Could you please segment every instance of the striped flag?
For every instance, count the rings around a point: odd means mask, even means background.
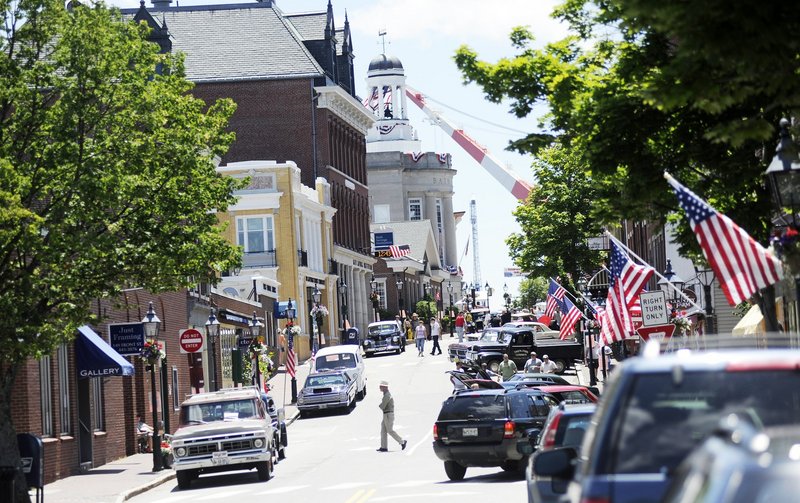
[[[551,278],[546,302],[545,313],[546,316],[553,319],[557,309],[562,309],[562,304],[565,292],[564,288],[561,286]]]
[[[750,298],[754,293],[779,281],[781,274],[781,264],[778,259],[726,216],[718,212],[695,194],[665,172],[665,176],[677,195],[680,205],[686,213],[706,259],[720,280],[720,285],[731,306],[736,305]]]
[[[389,250],[393,258],[400,258],[409,254],[410,254],[410,245],[390,245]]]
[[[568,298],[564,298],[562,311],[566,311],[561,321],[560,336],[562,340],[566,339],[573,333],[575,324],[581,318],[582,314],[578,307],[573,304]]]
[[[631,320],[630,309],[636,301],[637,296],[654,273],[654,269],[649,266],[635,264],[621,248],[612,239],[611,244],[611,258],[609,280],[609,286],[604,315],[602,317],[601,340],[607,345],[613,342],[624,340],[633,332],[633,326]]]
[[[294,336],[291,332],[291,329],[288,330],[289,333],[287,337],[287,353],[286,370],[290,377],[294,378],[296,375],[296,355],[294,349],[294,341],[293,343]]]

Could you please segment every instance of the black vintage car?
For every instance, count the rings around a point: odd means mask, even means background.
[[[380,352],[394,352],[399,353],[405,350],[406,339],[396,322],[392,320],[380,321],[369,324],[365,337],[362,343],[362,348],[366,357],[368,357]]]

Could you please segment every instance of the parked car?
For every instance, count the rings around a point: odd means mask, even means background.
[[[445,472],[450,480],[463,480],[467,467],[500,467],[507,471],[524,470],[530,450],[530,431],[540,431],[551,408],[557,405],[556,400],[543,392],[535,390],[466,390],[454,394],[444,401],[433,428],[433,449],[437,457],[444,462]]]
[[[556,365],[556,373],[561,374],[568,368],[574,367],[574,361],[583,358],[583,345],[579,342],[572,340],[566,340],[538,339],[536,330],[530,327],[522,327],[518,328],[502,328],[497,338],[497,343],[477,342],[472,344],[466,354],[466,359],[481,364],[485,362],[492,371],[496,373],[504,353],[520,368],[529,357],[531,352],[535,352],[540,355],[547,354]]]
[[[757,502],[784,503],[797,502],[800,494],[800,430],[797,426],[772,428],[761,431],[750,423],[749,418],[732,415],[724,419],[719,428],[678,467],[663,503],[746,503]]]
[[[467,338],[464,342],[454,342],[448,346],[448,354],[451,361],[458,359],[462,361],[466,361],[466,353],[475,341]],[[479,338],[475,339],[483,342],[492,343],[496,343],[501,330],[500,328],[489,328],[479,334]]]
[[[365,367],[364,360],[361,354],[358,346],[350,345],[338,345],[322,348],[318,350],[313,361],[313,365],[312,372],[321,372],[333,370],[342,370],[346,372],[351,379],[355,382],[356,386],[357,399],[363,399],[367,393],[367,388]]]
[[[529,387],[543,391],[554,397],[561,403],[565,402],[576,403],[596,403],[599,399],[591,389],[585,386],[575,385],[534,385]],[[521,386],[526,386],[523,380]]]
[[[563,402],[557,407],[552,409],[535,445],[536,453],[530,458],[526,473],[527,494],[529,503],[557,503],[566,491],[568,485],[565,481],[535,474],[532,469],[533,461],[539,453],[551,449],[565,447],[579,449],[593,413],[597,407],[593,404],[567,404]]]
[[[272,396],[262,392],[261,398],[271,419],[277,438],[276,443],[278,451],[278,459],[281,460],[286,458],[285,449],[288,445],[288,433],[285,418],[285,412],[283,408],[278,408]]]
[[[551,330],[547,325],[534,321],[516,321],[512,320],[512,321],[502,325],[503,328],[516,328],[527,327],[532,329],[535,333],[537,339],[560,339],[560,330]]]
[[[688,454],[714,430],[721,419],[732,413],[744,413],[755,422],[768,426],[797,423],[800,413],[800,354],[797,349],[749,349],[697,352],[685,350],[665,356],[631,358],[616,367],[606,387],[580,453],[566,448],[539,453],[532,466],[535,473],[569,482],[568,501],[601,501],[613,503],[638,503],[659,502],[664,495],[675,470]]]
[[[302,389],[297,397],[297,406],[301,417],[307,416],[310,412],[331,409],[343,409],[349,412],[355,405],[357,384],[344,369],[335,371],[323,372],[309,374]]]
[[[405,350],[406,339],[397,323],[393,320],[387,320],[370,323],[362,343],[363,350],[366,357],[383,352],[395,352],[398,354]]]
[[[172,437],[173,462],[179,489],[188,489],[191,482],[201,474],[256,468],[259,480],[266,481],[272,477],[277,457],[278,445],[273,424],[258,390],[254,387],[234,388],[192,395],[181,404],[179,428]]]
[[[527,373],[519,372],[510,378],[506,383],[512,383],[518,381],[536,381],[547,382],[555,384],[560,384],[567,385],[571,384],[568,380],[558,375],[549,373]]]

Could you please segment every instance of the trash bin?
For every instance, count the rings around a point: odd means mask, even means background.
[[[15,500],[15,485],[16,467],[10,466],[0,466],[0,501],[8,501],[10,502]]]
[[[350,344],[357,345],[360,343],[359,338],[359,332],[357,328],[354,327],[346,330],[343,338],[346,344]]]

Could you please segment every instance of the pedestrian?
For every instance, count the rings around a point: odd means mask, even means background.
[[[381,444],[377,451],[380,452],[388,452],[388,434],[400,444],[402,450],[406,449],[407,441],[401,438],[393,429],[395,404],[392,396],[389,390],[387,381],[381,381],[379,387],[383,395],[379,407],[382,411],[381,431],[380,432],[381,436],[380,440]]]
[[[138,447],[140,453],[148,452],[152,452],[151,441],[154,429],[145,423],[142,414],[138,414],[136,424]]]
[[[441,333],[441,326],[438,320],[435,317],[430,319],[431,325],[431,336],[433,343],[433,347],[430,355],[436,354],[437,349],[440,356],[442,352],[439,344],[439,340]]]
[[[549,359],[549,356],[545,354],[542,358],[541,369],[541,373],[555,373],[557,369],[557,365]]]
[[[463,343],[464,334],[465,318],[463,312],[460,311],[457,315],[455,321],[455,326],[459,341],[459,343]]]
[[[412,340],[413,338],[413,329],[412,324],[410,319],[406,318],[403,323],[404,327],[404,335],[408,340]]]
[[[465,321],[465,325],[468,333],[472,333],[475,331],[474,322],[472,315],[470,312],[466,312],[464,316]]]
[[[511,322],[511,313],[508,309],[504,309],[501,316],[501,326],[506,324],[507,323]]]
[[[405,337],[403,323],[399,314],[395,316],[395,322],[398,328],[399,333],[401,334],[400,347],[401,352],[405,352]]]
[[[488,329],[491,325],[491,314],[487,311],[483,319],[483,328],[484,330]]]
[[[503,361],[499,365],[499,373],[501,376],[503,381],[507,381],[516,374],[517,370],[516,364],[511,360],[509,359],[508,354],[503,354]]]
[[[525,363],[523,368],[523,372],[528,373],[537,373],[541,371],[542,360],[538,358],[536,352],[531,352],[530,357]]]
[[[418,350],[418,356],[423,358],[424,346],[425,340],[427,336],[427,332],[424,323],[419,322],[416,326],[415,331],[415,338],[416,346]]]

